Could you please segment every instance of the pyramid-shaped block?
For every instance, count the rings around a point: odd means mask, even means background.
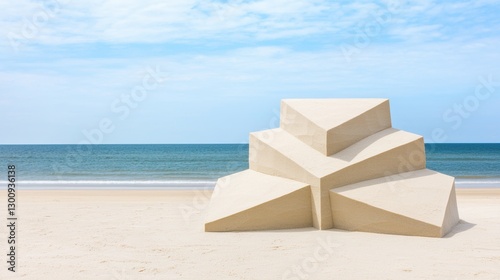
[[[356,231],[363,231],[394,234],[436,237],[441,237],[448,233],[452,226],[459,221],[454,189],[454,178],[428,169],[414,171],[362,182],[330,190],[331,208],[335,228]]]
[[[239,231],[265,229],[280,229],[308,227],[312,227],[311,201],[309,185],[291,180],[267,175],[250,170],[246,170],[220,179],[218,181],[211,200],[205,226],[205,231]]]
[[[421,136],[392,128],[388,99],[300,99],[282,101],[280,128],[251,133],[249,149],[249,170],[222,178],[218,182],[213,194],[205,226],[205,231],[255,230],[313,226],[320,229],[338,228],[342,229],[425,236],[444,236],[458,221],[454,178],[426,169],[424,140]]]
[[[391,123],[389,101],[386,99],[287,99],[282,100],[281,107],[280,125],[285,130],[321,153],[328,156],[340,151],[347,147],[368,136],[384,129],[391,127]]]

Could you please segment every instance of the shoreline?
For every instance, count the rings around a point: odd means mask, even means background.
[[[34,193],[55,192],[66,193],[76,195],[79,193],[90,193],[94,192],[99,193],[103,193],[108,192],[116,194],[116,192],[120,192],[126,195],[136,195],[139,193],[145,195],[149,195],[155,192],[163,192],[175,195],[178,195],[203,192],[204,193],[212,193],[213,189],[204,188],[196,189],[128,189],[74,189],[70,188],[60,189],[23,189],[21,188],[16,191],[19,193]],[[500,186],[489,188],[455,188],[457,195],[470,195],[483,194],[500,195]]]
[[[77,180],[67,181],[63,180],[57,181],[17,181],[16,184],[19,190],[151,190],[149,191],[164,190],[180,191],[187,190],[213,190],[217,180],[207,179],[202,180],[198,179],[184,179],[182,180],[159,180],[137,181],[119,181],[107,180],[95,181]],[[490,178],[484,178],[472,180],[469,178],[456,178],[455,185],[455,189],[500,189],[500,178],[488,177]],[[0,190],[7,190],[8,181],[0,181]]]

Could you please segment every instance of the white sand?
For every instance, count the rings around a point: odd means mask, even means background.
[[[446,238],[424,238],[332,230],[320,231],[312,228],[293,230],[228,233],[204,233],[203,220],[210,193],[198,191],[21,191],[18,195],[18,230],[17,273],[7,272],[7,226],[0,226],[0,279],[236,279],[500,279],[500,190],[457,190],[461,222]],[[6,217],[5,191],[1,196],[0,217]]]

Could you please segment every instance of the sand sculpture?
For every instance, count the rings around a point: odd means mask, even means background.
[[[427,169],[423,137],[392,128],[389,103],[388,99],[289,99],[281,101],[280,128],[251,133],[249,147],[249,169],[219,179],[213,193],[206,219],[205,231],[229,231],[264,230],[309,227],[324,229],[336,228],[345,230],[420,236],[443,237],[459,221],[453,177]]]

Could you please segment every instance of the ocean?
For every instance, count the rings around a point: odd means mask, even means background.
[[[4,170],[0,175],[0,181],[7,183],[7,165],[15,165],[17,186],[21,189],[65,189],[69,188],[86,189],[190,189],[213,188],[217,178],[248,168],[248,144],[159,144],[157,145],[0,145],[0,164]],[[456,177],[456,187],[486,188],[500,186],[500,144],[426,144],[427,168],[435,170]]]

